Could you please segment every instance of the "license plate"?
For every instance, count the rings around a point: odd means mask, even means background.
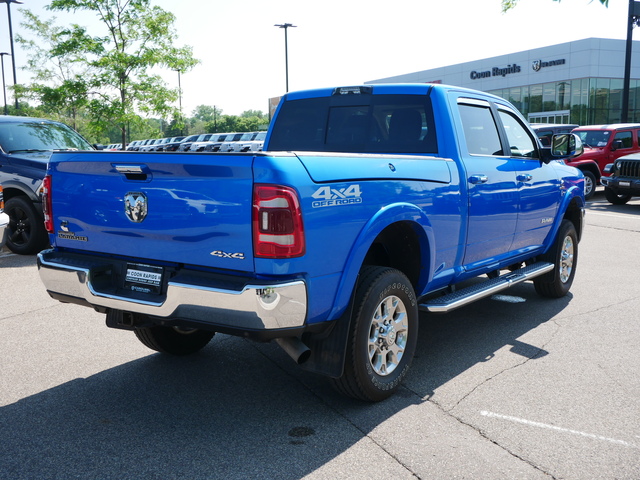
[[[629,187],[631,186],[631,182],[629,181],[620,181],[618,185],[620,186],[618,187]]]
[[[159,294],[161,291],[163,272],[162,267],[143,264],[138,264],[128,263],[127,267],[124,285],[126,289],[137,292],[155,294]]]

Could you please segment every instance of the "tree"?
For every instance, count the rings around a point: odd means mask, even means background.
[[[54,55],[71,55],[84,60],[85,73],[81,80],[86,92],[86,104],[91,114],[91,126],[96,131],[105,131],[116,124],[121,132],[123,148],[127,141],[127,129],[132,124],[140,121],[139,112],[164,116],[180,116],[173,105],[179,96],[177,90],[168,89],[161,77],[149,71],[157,66],[183,72],[188,71],[199,62],[193,58],[191,47],[175,47],[177,36],[173,26],[175,19],[174,15],[150,4],[150,0],[52,0],[48,9],[55,11],[74,12],[81,10],[94,12],[106,29],[105,36],[92,36],[84,27],[73,25],[61,31],[57,42],[51,50]]]
[[[211,122],[222,115],[222,110],[214,106],[204,105],[199,105],[192,111],[192,116],[205,122]]]
[[[27,69],[32,72],[33,82],[21,92],[24,97],[37,99],[41,105],[41,110],[57,120],[63,121],[78,129],[79,113],[86,105],[87,100],[86,83],[82,80],[87,74],[87,67],[82,58],[72,51],[63,52],[57,51],[56,46],[61,42],[64,35],[64,29],[54,25],[55,18],[46,21],[41,19],[28,10],[21,9],[26,21],[21,24],[24,29],[32,32],[38,40],[31,40],[20,35],[16,35],[16,41],[22,45],[24,49],[31,52],[27,61]]]
[[[518,0],[501,0],[502,8],[502,12],[505,13],[509,10],[515,7],[518,2]],[[601,4],[602,4],[606,7],[608,7],[609,0],[599,0]],[[553,0],[559,2],[562,0]]]

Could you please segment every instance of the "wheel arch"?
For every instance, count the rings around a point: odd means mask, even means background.
[[[597,182],[599,182],[602,175],[598,166],[595,162],[591,162],[593,163],[588,163],[582,164],[577,166],[577,168],[583,172],[588,172],[592,173],[595,177]]]
[[[334,319],[339,317],[347,307],[357,282],[358,275],[363,265],[376,265],[390,267],[397,269],[406,275],[416,290],[430,281],[433,270],[435,248],[433,228],[428,218],[420,208],[412,204],[398,203],[386,207],[377,212],[363,228],[357,238],[346,262],[334,304],[329,318]]]
[[[578,241],[580,241],[584,227],[585,202],[580,190],[577,186],[572,186],[566,193],[560,205],[553,227],[548,233],[544,243],[545,247],[543,253],[546,253],[551,247],[563,220],[566,219],[572,222],[576,230]]]
[[[26,196],[31,202],[35,204],[40,203],[39,196],[30,188],[22,184],[10,181],[5,181],[7,182],[3,182],[4,198],[5,202],[10,199],[15,197],[22,196]]]

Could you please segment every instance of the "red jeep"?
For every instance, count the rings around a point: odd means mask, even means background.
[[[580,126],[571,132],[578,135],[584,144],[584,154],[567,161],[567,164],[580,169],[585,177],[585,199],[589,198],[593,195],[596,185],[600,183],[600,178],[604,171],[605,166],[612,163],[619,157],[640,151],[638,136],[640,129],[640,124],[613,124],[607,125]],[[589,183],[593,185],[589,190]]]

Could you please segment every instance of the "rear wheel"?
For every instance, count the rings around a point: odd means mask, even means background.
[[[632,197],[631,195],[619,194],[615,193],[611,188],[605,187],[604,191],[605,197],[611,204],[618,205],[623,205],[627,203]]]
[[[542,296],[553,298],[559,298],[565,296],[569,291],[574,279],[578,257],[578,247],[577,234],[573,223],[568,220],[563,220],[560,227],[553,245],[546,254],[539,258],[543,261],[549,262],[554,264],[554,269],[550,272],[534,279],[534,285],[536,292]]]
[[[134,330],[136,337],[147,347],[158,352],[176,355],[188,355],[197,352],[206,346],[216,333],[208,331],[195,329],[186,329],[177,327],[157,326],[151,327],[141,327]]]
[[[28,197],[24,196],[18,196],[8,199],[5,203],[5,211],[10,219],[6,244],[11,251],[18,254],[34,254],[46,248],[48,244],[48,238],[47,233],[44,227],[44,220],[38,213]]]
[[[361,272],[354,300],[354,313],[351,320],[343,377],[332,380],[334,387],[343,394],[366,401],[380,401],[392,395],[406,375],[415,352],[418,330],[418,310],[414,290],[406,276],[399,271],[391,268],[365,266]]]

